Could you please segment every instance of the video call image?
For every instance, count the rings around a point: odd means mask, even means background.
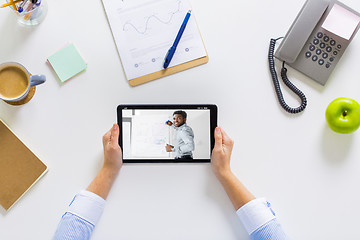
[[[210,159],[210,110],[206,109],[188,109],[184,110],[178,109],[169,110],[161,109],[157,110],[151,109],[142,110],[138,109],[122,109],[123,155],[124,159],[148,159],[189,161],[199,159]]]

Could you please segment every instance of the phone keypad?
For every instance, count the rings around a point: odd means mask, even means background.
[[[305,53],[306,58],[311,58],[312,61],[317,63],[320,66],[326,66],[324,67],[329,68],[331,67],[331,63],[335,60],[335,58],[339,53],[341,48],[341,44],[337,44],[336,40],[332,39],[328,36],[321,32],[317,32],[319,33],[315,34],[314,38],[310,44],[308,49]]]

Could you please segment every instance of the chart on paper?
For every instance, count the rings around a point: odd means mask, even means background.
[[[162,70],[165,56],[167,52],[173,43],[187,12],[192,8],[187,0],[103,0],[104,7],[108,17],[110,25],[127,78],[129,80]],[[169,67],[174,66],[206,56],[206,51],[196,24],[195,17],[191,16]]]
[[[143,17],[139,19],[128,19],[124,21],[123,27],[123,31],[129,33],[127,34],[132,34],[132,31],[136,35],[136,34],[147,35],[156,34],[160,34],[163,27],[168,27],[164,25],[170,25],[174,19],[174,15],[180,15],[181,11],[181,7],[182,1],[178,1],[175,3],[170,1],[169,7],[174,9],[173,11],[161,13],[155,12],[150,15]]]

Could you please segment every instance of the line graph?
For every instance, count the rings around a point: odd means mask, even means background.
[[[177,34],[187,12],[192,8],[189,0],[102,0],[113,35],[116,45],[126,76],[128,80],[135,79],[156,72],[163,70],[163,60],[170,47],[174,40],[174,36]],[[206,51],[198,28],[194,18],[190,18],[180,43],[177,53],[172,60],[172,66],[176,66],[180,64],[192,61],[207,56]]]
[[[145,27],[138,27],[130,21],[126,22],[123,26],[123,31],[129,31],[130,29],[134,29],[138,34],[145,35],[149,29],[149,24],[152,19],[156,20],[161,23],[165,25],[170,24],[173,19],[174,15],[180,12],[181,4],[181,0],[177,1],[177,9],[174,11],[168,13],[169,17],[169,19],[165,20],[162,19],[155,14],[151,15],[147,17],[145,23]],[[140,29],[144,28],[143,29],[143,30]]]

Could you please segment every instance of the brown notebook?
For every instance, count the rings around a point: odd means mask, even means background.
[[[0,120],[0,203],[3,207],[6,210],[10,209],[16,202],[20,198],[24,195],[31,186],[45,174],[47,170],[47,166],[35,156],[13,132]]]

